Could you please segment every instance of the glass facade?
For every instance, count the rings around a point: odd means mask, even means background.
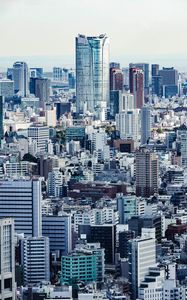
[[[105,35],[101,35],[97,37],[87,37],[80,34],[76,39],[76,74],[77,82],[76,86],[77,104],[77,113],[86,113],[87,111],[93,114],[96,118],[101,120],[105,119],[106,111],[107,107],[109,103],[109,39]]]

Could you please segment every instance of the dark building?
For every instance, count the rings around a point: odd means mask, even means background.
[[[120,255],[120,258],[128,258],[128,254],[129,248],[128,241],[134,238],[135,238],[135,234],[134,231],[128,230],[129,231],[125,231],[119,232],[119,244],[118,251]]]
[[[38,161],[38,171],[40,176],[45,178],[46,181],[48,179],[48,175],[50,171],[51,173],[53,168],[53,163],[52,158],[48,157],[44,157],[44,155],[41,155]]]
[[[143,148],[137,151],[136,152],[135,159],[136,157],[136,195],[139,196],[145,197],[149,197],[153,195],[158,192],[158,158],[156,154],[144,148]]]
[[[71,73],[68,73],[68,79],[69,89],[75,89],[76,79],[75,78],[75,74],[73,72],[69,72]]]
[[[167,98],[167,97],[171,97],[177,94],[178,92],[178,71],[176,70],[172,67],[173,68],[164,68],[161,70],[159,70],[159,74],[157,75],[161,76],[162,80],[162,95]]]
[[[152,93],[153,95],[157,95],[159,97],[163,96],[162,95],[162,77],[160,76],[152,76]]]
[[[113,143],[114,148],[115,148],[121,152],[123,153],[127,152],[125,153],[130,153],[134,151],[134,140],[130,139],[123,140],[121,139],[116,139],[118,140],[114,140]]]
[[[129,69],[131,68],[135,68],[141,70],[143,73],[143,82],[144,90],[144,94],[145,100],[149,94],[149,64],[147,63],[130,63],[129,65]]]
[[[116,246],[116,225],[114,224],[105,224],[101,225],[80,225],[79,228],[79,236],[82,234],[86,234],[87,240],[88,242],[92,243],[99,242],[102,248],[106,249],[105,250],[105,260],[106,264],[114,264],[115,260]]]
[[[30,78],[30,82],[29,87],[30,85],[30,93],[35,95],[35,96],[39,98],[39,106],[44,109],[45,107],[45,103],[49,101],[50,99],[50,80],[46,78],[36,78],[32,77],[34,78]]]
[[[110,110],[109,115],[110,113],[110,118],[115,119],[115,116],[118,112],[119,114],[119,100],[121,96],[121,91],[113,90],[111,91],[110,92]]]
[[[79,141],[80,141],[81,148],[82,147],[86,146],[85,145],[85,138],[86,136],[85,131],[85,127],[83,126],[71,126],[66,129],[66,134],[65,132],[66,137],[66,141],[69,142],[72,140]]]
[[[159,72],[159,64],[152,64],[151,67],[151,75],[153,76],[157,76]]]
[[[144,72],[140,69],[134,68],[130,68],[129,72],[129,76],[130,94],[131,92],[134,96],[135,100],[135,108],[139,108],[140,109],[143,107],[144,103]]]
[[[57,119],[58,121],[63,114],[71,112],[71,103],[69,102],[55,102],[54,104],[56,108],[56,113]]]
[[[141,236],[141,232],[142,228],[155,228],[155,234],[157,241],[160,241],[162,237],[162,229],[161,220],[161,216],[153,215],[149,216],[133,216],[128,222],[129,226],[129,230],[133,231],[135,232],[135,236]]]
[[[121,90],[122,92],[123,88],[123,73],[121,69],[117,68],[110,68],[110,90]]]
[[[178,94],[178,85],[169,85],[167,86],[163,86],[163,96],[166,98],[172,97]]]
[[[49,101],[50,99],[50,80],[46,78],[37,78],[35,84],[35,93],[36,97],[38,97],[40,101],[40,107],[45,108],[45,103]]]

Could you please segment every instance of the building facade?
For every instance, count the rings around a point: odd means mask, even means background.
[[[109,40],[106,35],[101,35],[94,37],[87,37],[84,35],[79,35],[76,39],[76,89],[77,113],[86,113],[87,111],[94,115],[97,119],[104,120],[106,116],[106,110],[109,103]]]

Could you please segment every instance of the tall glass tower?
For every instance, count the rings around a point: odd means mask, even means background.
[[[106,110],[109,105],[109,38],[105,35],[101,35],[94,37],[87,37],[83,35],[79,35],[76,39],[76,78],[77,82],[76,84],[77,106],[77,113],[84,113],[88,112],[94,115],[96,119],[105,120]]]
[[[13,75],[14,85],[14,89],[16,93],[19,92],[19,94],[23,97],[25,97],[29,95],[29,78],[28,65],[24,62],[15,62],[13,66]]]

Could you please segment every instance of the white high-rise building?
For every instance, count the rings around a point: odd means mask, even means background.
[[[97,130],[93,130],[95,131],[93,132],[91,137],[92,143],[92,149],[93,151],[104,150],[104,147],[107,143],[107,136],[105,130],[104,130],[101,128]]]
[[[46,142],[48,142],[49,138],[49,128],[46,126],[32,126],[28,128],[28,138],[31,138],[34,142],[34,139],[37,143],[37,151],[40,152],[45,152],[46,150]]]
[[[29,95],[29,74],[28,65],[24,62],[15,62],[13,66],[13,74],[14,86],[14,90],[17,94],[18,91],[19,93],[22,97],[25,97]]]
[[[107,106],[109,106],[109,40],[107,36],[103,35],[88,37],[84,35],[79,35],[76,39],[76,85],[77,107],[77,113],[84,113],[88,112],[94,115],[96,119],[103,120],[105,119],[106,115]]]
[[[119,102],[119,113],[129,110],[131,110],[135,109],[135,99],[133,94],[127,93],[123,93],[120,95]]]
[[[42,198],[41,185],[41,178],[26,180],[0,180],[0,217],[9,217],[14,218],[15,222],[15,231],[18,233],[23,233],[27,236],[37,236],[41,235],[42,224],[41,217],[41,202]]]
[[[144,279],[145,275],[149,273],[149,269],[150,267],[154,267],[156,262],[156,249],[155,240],[151,238],[138,238],[129,241],[129,277],[130,289],[132,297],[132,299],[136,299],[138,296],[138,287],[139,289],[141,283]]]
[[[128,110],[123,112],[116,115],[116,128],[120,133],[120,138],[123,139],[129,139],[127,138],[133,139],[137,144],[140,138],[140,110],[138,109],[131,109],[133,110]]]
[[[40,236],[42,237],[28,237],[21,240],[21,263],[23,267],[24,283],[25,284],[31,284],[38,283],[42,281],[49,281],[50,279],[50,258],[49,243],[49,239],[48,237],[44,237]]]
[[[14,223],[12,219],[6,218],[4,219],[0,219],[0,278],[1,286],[0,299],[3,300],[14,300],[15,298],[15,259],[14,238]]]

